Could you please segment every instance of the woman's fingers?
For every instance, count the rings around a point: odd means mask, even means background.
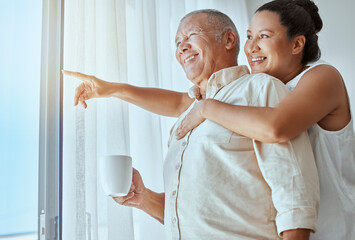
[[[181,122],[180,125],[176,131],[175,135],[178,140],[184,137],[187,133],[201,124],[206,119],[202,116],[201,111],[202,106],[203,108],[203,101],[201,101],[195,104],[195,105],[190,111],[184,118]]]
[[[180,125],[177,129],[176,132],[176,136],[177,140],[179,140],[185,136],[187,134],[188,130],[184,125],[185,120],[184,118]]]

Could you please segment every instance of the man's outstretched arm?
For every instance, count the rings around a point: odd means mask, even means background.
[[[161,115],[173,117],[177,117],[187,109],[191,105],[194,100],[189,97],[187,93],[177,92],[163,89],[155,88],[137,87],[129,84],[108,82],[93,76],[86,75],[78,72],[74,72],[63,70],[63,74],[71,77],[75,77],[83,82],[77,87],[74,100],[75,107],[80,102],[86,109],[87,105],[86,100],[94,98],[115,97],[128,102],[134,104],[151,112]]]

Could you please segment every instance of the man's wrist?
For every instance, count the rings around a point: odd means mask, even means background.
[[[143,198],[141,203],[137,208],[143,211],[149,215],[153,217],[163,224],[164,224],[164,206],[165,194],[163,193],[158,193],[154,192],[149,189],[145,188],[143,194],[142,192]]]
[[[146,188],[144,188],[144,190],[142,194],[142,202],[136,207],[139,209],[145,212],[147,212],[149,209],[149,205],[148,201],[150,197],[149,194],[150,194],[150,190]]]
[[[109,82],[107,86],[108,90],[107,93],[108,93],[107,97],[113,97],[122,98],[124,95],[124,90],[125,92],[124,86],[125,85],[121,83]]]

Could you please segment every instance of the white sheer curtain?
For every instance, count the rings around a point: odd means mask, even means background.
[[[64,94],[63,197],[63,239],[69,240],[96,239],[165,239],[163,226],[158,222],[141,211],[120,206],[103,194],[98,176],[97,161],[99,156],[110,154],[127,154],[132,156],[134,167],[139,170],[146,186],[156,192],[163,192],[162,166],[167,147],[168,134],[174,119],[157,116],[116,99],[104,99],[90,100],[86,111],[81,107],[72,107],[75,88],[79,84],[78,80],[66,77],[64,81]],[[248,19],[244,0],[188,0],[184,1],[148,0],[66,0],[65,5],[64,50],[64,69],[83,72],[113,82],[125,82],[140,86],[160,87],[184,92],[191,86],[174,57],[175,48],[174,44],[175,34],[181,17],[191,11],[204,8],[215,8],[229,15],[236,24],[241,36],[241,45],[243,46]],[[244,54],[241,53],[239,64],[245,64]]]

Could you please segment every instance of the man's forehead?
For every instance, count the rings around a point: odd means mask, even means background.
[[[185,25],[181,27],[180,26],[177,32],[177,34],[180,33],[190,32],[192,31],[199,32],[203,31],[205,27],[203,25],[196,23],[194,23],[190,22]]]
[[[196,32],[200,32],[204,30],[206,30],[206,23],[205,25],[207,15],[199,13],[200,14],[195,14],[183,19],[178,28],[176,35],[176,39],[182,34],[188,33],[192,31]]]

